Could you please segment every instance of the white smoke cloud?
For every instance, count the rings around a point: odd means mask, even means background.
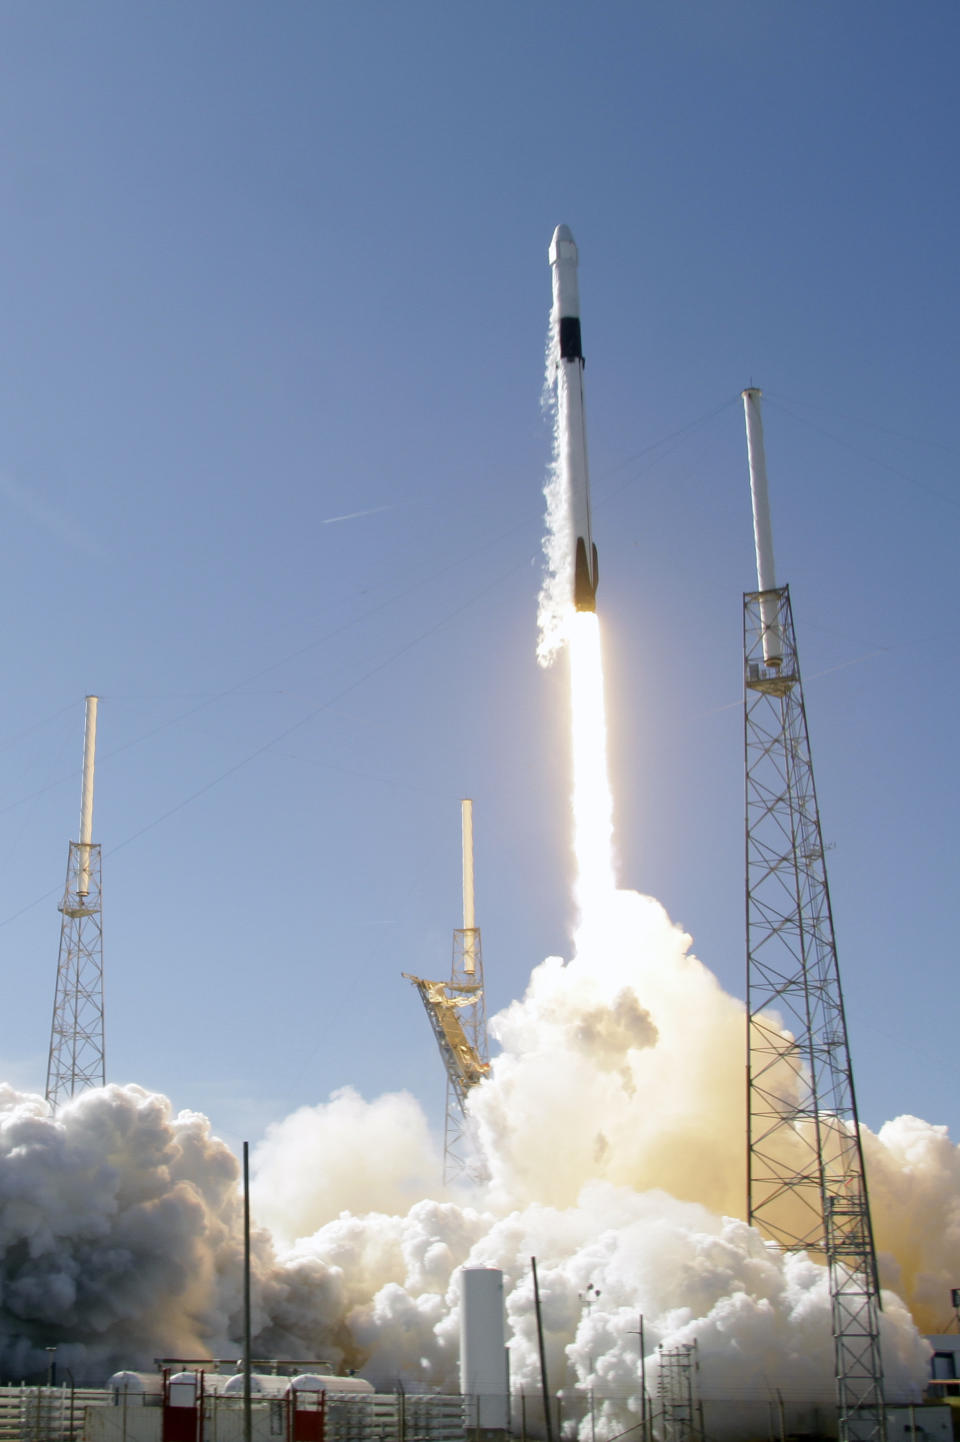
[[[362,1212],[374,1197],[379,1210],[401,1213],[430,1190],[441,1170],[440,1156],[419,1105],[410,1094],[386,1094],[368,1104],[353,1087],[343,1087],[325,1105],[300,1108],[285,1119],[270,1126],[253,1159],[257,1179],[254,1200],[260,1219],[282,1242],[304,1236],[343,1211]]]
[[[743,1074],[744,1022],[742,1005],[724,993],[710,972],[689,951],[690,939],[653,899],[621,890],[579,932],[577,954],[569,964],[551,957],[534,971],[526,995],[491,1021],[491,1030],[502,1046],[491,1084],[476,1091],[471,1108],[499,1202],[541,1200],[560,1206],[574,1202],[585,1179],[593,1177],[641,1189],[655,1188],[734,1214],[742,1210],[745,1120]],[[599,1031],[608,1033],[605,1060],[598,1064],[595,1041]],[[632,1030],[622,1023],[626,1011],[634,1018]]]
[[[64,1106],[54,1122],[43,1099],[0,1089],[0,1366],[9,1379],[46,1369],[45,1346],[58,1346],[58,1360],[78,1378],[175,1348],[194,1352],[235,1332],[230,1316],[239,1297],[237,1162],[225,1146],[211,1137],[206,1119],[190,1112],[174,1117],[166,1099],[133,1087],[89,1091]]]
[[[919,1325],[927,1332],[943,1332],[953,1320],[949,1291],[956,1286],[960,1267],[960,1148],[951,1142],[945,1126],[933,1125],[912,1116],[902,1116],[883,1125],[876,1136],[863,1127],[864,1150],[869,1179],[879,1271],[883,1282],[906,1298]]]
[[[551,1387],[598,1393],[598,1437],[613,1436],[639,1406],[638,1316],[644,1314],[650,1385],[656,1385],[656,1346],[698,1342],[701,1394],[758,1398],[797,1393],[832,1399],[834,1369],[825,1270],[804,1256],[784,1257],[743,1222],[743,1009],[690,952],[690,940],[652,899],[621,891],[581,931],[573,961],[549,958],[533,971],[526,993],[490,1023],[502,1046],[489,1078],[472,1093],[472,1121],[491,1179],[474,1193],[441,1194],[437,1151],[417,1103],[402,1094],[366,1100],[349,1087],[275,1125],[254,1153],[254,1212],[284,1243],[259,1230],[253,1242],[254,1351],[357,1366],[377,1384],[457,1388],[459,1267],[495,1264],[505,1272],[512,1381],[535,1392],[540,1371],[531,1298],[530,1256],[539,1258]],[[204,1120],[134,1086],[86,1092],[50,1118],[44,1101],[0,1087],[0,1368],[7,1377],[43,1373],[49,1344],[77,1379],[100,1381],[119,1366],[150,1366],[155,1355],[237,1355],[241,1338],[242,1244],[237,1162]],[[903,1117],[864,1137],[883,1275],[928,1327],[942,1323],[960,1235],[960,1154],[943,1129]],[[914,1396],[926,1373],[927,1350],[904,1303],[887,1294],[882,1326],[890,1394]],[[590,1284],[598,1295],[588,1311],[579,1300]]]

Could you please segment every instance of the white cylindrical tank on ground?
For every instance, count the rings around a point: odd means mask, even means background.
[[[288,1378],[271,1374],[251,1374],[250,1383],[250,1392],[252,1397],[261,1398],[279,1398],[286,1394],[288,1383]],[[221,1390],[223,1396],[244,1396],[244,1375],[240,1373],[231,1376],[226,1380]]]
[[[328,1376],[324,1376],[314,1373],[307,1373],[298,1375],[288,1381],[288,1391],[295,1394],[300,1393],[315,1394],[326,1390],[328,1384],[332,1379]]]
[[[115,1403],[124,1398],[129,1402],[142,1404],[149,1398],[153,1400],[159,1399],[162,1389],[160,1374],[138,1372],[130,1370],[122,1370],[108,1377],[106,1388],[112,1393]]]
[[[496,1268],[464,1268],[461,1273],[461,1342],[460,1365],[461,1391],[467,1401],[466,1420],[468,1431],[507,1431],[509,1426],[509,1392],[508,1357],[505,1342],[505,1326],[503,1274]]]
[[[313,1373],[309,1374],[300,1374],[289,1380],[289,1391],[316,1391],[323,1390],[333,1394],[370,1394],[374,1392],[374,1386],[364,1379],[357,1377],[347,1377]]]

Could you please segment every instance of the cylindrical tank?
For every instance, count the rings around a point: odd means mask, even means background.
[[[373,1394],[374,1388],[370,1381],[357,1377],[347,1377],[314,1373],[300,1374],[289,1380],[289,1389],[296,1392],[303,1391],[324,1391],[337,1394]]]
[[[496,1268],[464,1268],[461,1273],[461,1349],[460,1362],[461,1392],[467,1400],[466,1419],[469,1432],[507,1431],[509,1425],[509,1398],[508,1361],[505,1339],[503,1273]]]
[[[271,1374],[251,1374],[250,1383],[251,1396],[258,1398],[280,1398],[287,1392],[288,1379]],[[240,1373],[229,1377],[222,1389],[223,1396],[244,1396],[244,1375]]]
[[[159,1374],[138,1372],[131,1370],[121,1370],[111,1375],[107,1380],[106,1387],[111,1393],[115,1404],[125,1400],[127,1404],[143,1405],[149,1401],[157,1402],[161,1396],[162,1384]]]

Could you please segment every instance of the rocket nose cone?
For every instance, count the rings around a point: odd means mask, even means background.
[[[557,264],[560,260],[577,262],[578,258],[577,248],[569,227],[565,225],[558,225],[555,230],[549,249],[549,260],[551,265]]]

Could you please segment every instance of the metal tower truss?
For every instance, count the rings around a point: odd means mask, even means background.
[[[660,1434],[664,1442],[693,1442],[702,1432],[702,1427],[698,1430],[694,1394],[694,1377],[699,1368],[696,1342],[668,1348],[659,1347],[658,1354],[657,1396],[660,1421]]]
[[[101,848],[99,844],[70,842],[65,891],[59,907],[62,918],[57,977],[47,1074],[46,1099],[55,1111],[60,1102],[89,1087],[104,1086],[105,1073],[101,883]]]
[[[841,1442],[861,1442],[885,1436],[879,1329],[880,1297],[863,1158],[810,748],[788,587],[746,594],[744,603],[747,928],[748,1106],[748,1219],[787,1251],[807,1250],[826,1259],[831,1292]],[[763,633],[770,630],[774,606],[783,655],[770,665],[764,661]]]
[[[471,1058],[471,1088],[486,1077],[490,1072],[481,936],[479,928],[472,926],[454,930],[450,989],[473,998],[471,1005],[462,1009],[460,1015]],[[448,1069],[446,1095],[444,1149],[444,1180],[449,1181],[460,1175],[481,1181],[486,1174],[476,1160],[470,1162],[470,1150],[466,1136],[465,1093],[462,1098],[458,1095]]]
[[[404,972],[404,977],[416,985],[438,1044],[447,1077],[444,1147],[444,1180],[450,1180],[459,1175],[475,1176],[464,1155],[466,1127],[466,1102],[469,1091],[489,1074],[489,1062],[480,932],[476,927],[459,929],[454,932],[451,977],[449,981],[430,981]]]

